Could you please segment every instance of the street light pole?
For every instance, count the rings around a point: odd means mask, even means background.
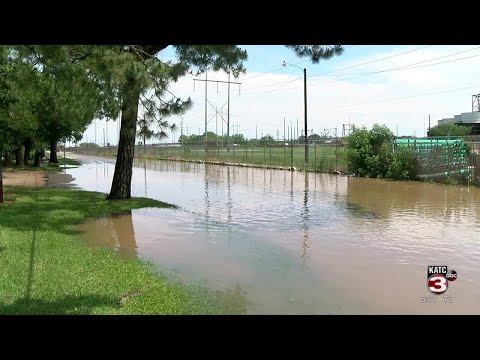
[[[284,61],[282,65],[286,68],[287,65],[296,67],[302,70],[303,70],[304,76],[304,123],[305,131],[304,129],[305,143],[305,163],[308,163],[308,135],[307,108],[307,77],[306,68],[301,68],[295,65],[291,64],[289,64]]]
[[[305,136],[305,163],[308,163],[308,140],[307,121],[307,81],[306,68],[303,69],[304,73],[304,116]]]

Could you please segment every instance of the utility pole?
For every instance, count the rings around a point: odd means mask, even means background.
[[[108,119],[106,119],[106,141],[107,147],[109,143],[108,140]]]
[[[255,137],[256,141],[258,141],[257,132],[257,123],[256,126],[256,136]]]
[[[218,110],[208,101],[207,94],[207,82],[213,82],[217,83],[217,92],[218,90],[218,83],[228,83],[228,97],[227,102],[219,109],[221,110],[226,104],[227,106],[227,148],[229,152],[230,121],[230,84],[239,84],[239,94],[240,92],[240,87],[241,83],[235,82],[230,81],[230,72],[228,75],[228,81],[208,80],[207,75],[207,71],[205,79],[194,79],[194,85],[196,81],[205,81],[205,141],[207,141],[207,122],[208,124],[207,115],[207,104],[209,103],[216,111],[216,115],[218,114]],[[222,121],[226,121],[223,118],[223,112],[221,116]],[[195,84],[194,88],[195,89]]]
[[[103,138],[104,148],[105,146],[105,129],[103,129]]]
[[[226,141],[227,145],[227,149],[228,153],[230,151],[229,142],[229,133],[230,115],[230,73],[229,71],[228,78],[228,93],[227,112],[227,137]],[[223,122],[222,123],[223,125]]]
[[[286,144],[286,140],[285,125],[285,116],[284,118],[284,138],[283,136],[284,140],[284,148]]]
[[[207,96],[207,86],[208,82],[207,75],[207,71],[205,71],[205,150],[207,153],[207,139],[208,141],[207,132],[207,101],[208,103]]]
[[[97,122],[95,118],[95,144],[97,144]]]
[[[299,137],[298,135],[299,131],[298,122],[298,118],[297,116],[297,121],[296,134],[297,144],[299,144]]]
[[[223,125],[224,127],[224,121],[222,121],[222,146],[223,148],[224,136],[224,130]],[[223,109],[222,111],[222,117],[223,115]]]
[[[289,145],[294,145],[292,144],[293,140],[293,122],[291,119],[290,126],[289,136],[290,142],[291,144]]]
[[[307,124],[307,77],[306,68],[304,68],[304,114],[305,120],[304,118],[305,124],[305,133],[306,131],[305,138],[305,163],[308,163],[308,143]]]
[[[181,143],[183,146],[183,117],[181,117],[180,126],[181,131],[181,135],[180,138],[182,139]]]
[[[428,136],[430,137],[431,126],[430,119],[430,115],[429,113],[429,117],[428,130]]]

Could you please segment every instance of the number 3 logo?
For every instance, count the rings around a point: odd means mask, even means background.
[[[448,281],[444,275],[440,274],[435,274],[431,276],[430,277],[427,282],[427,287],[432,294],[438,295],[443,294],[448,288]]]

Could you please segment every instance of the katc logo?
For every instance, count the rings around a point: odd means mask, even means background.
[[[446,292],[448,288],[450,282],[457,280],[457,272],[454,270],[448,270],[448,266],[428,266],[427,275],[427,288],[431,293],[436,295],[440,295]]]

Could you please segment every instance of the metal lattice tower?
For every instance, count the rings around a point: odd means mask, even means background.
[[[480,112],[480,94],[475,94],[477,95],[472,95],[472,112]]]
[[[348,124],[342,124],[342,137],[348,136],[349,135],[351,131],[351,127],[350,123]]]
[[[207,146],[208,140],[207,135],[208,131],[207,126],[210,121],[218,116],[219,114],[222,120],[222,126],[224,121],[227,126],[227,147],[229,151],[229,140],[230,118],[230,84],[235,84],[239,85],[239,96],[240,94],[240,87],[241,83],[235,82],[230,81],[230,73],[228,73],[228,81],[208,80],[207,75],[207,71],[205,71],[205,79],[193,79],[194,83],[194,92],[195,90],[195,82],[198,81],[205,82],[205,150],[207,153]],[[218,83],[224,83],[228,84],[228,99],[226,103],[219,109],[210,102],[207,97],[207,86],[209,82],[217,83],[217,94],[218,92]],[[215,110],[215,114],[208,121],[207,116],[207,107],[208,109],[207,102]],[[218,112],[221,111],[226,104],[227,106],[227,117],[226,121],[223,117],[223,110],[221,114]]]

